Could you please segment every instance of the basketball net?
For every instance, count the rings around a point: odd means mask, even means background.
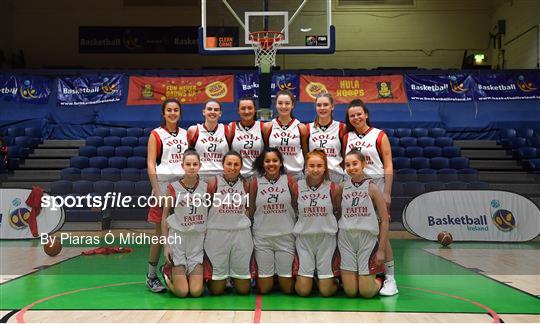
[[[275,61],[278,48],[280,47],[284,39],[284,35],[282,32],[274,31],[258,31],[254,32],[251,32],[249,37],[250,41],[255,53],[255,66],[259,67],[261,73],[270,73],[271,67],[276,65]]]

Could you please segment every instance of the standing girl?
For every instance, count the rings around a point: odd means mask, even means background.
[[[253,219],[253,237],[255,249],[255,257],[258,269],[258,277],[257,282],[259,293],[264,294],[268,293],[273,289],[274,275],[278,274],[278,280],[282,291],[288,294],[292,293],[294,284],[292,274],[295,251],[295,241],[293,230],[296,219],[297,184],[293,177],[285,174],[283,157],[278,149],[270,147],[264,149],[260,156],[255,160],[254,167],[258,176],[253,178],[250,187],[250,202],[249,207],[250,215]]]
[[[147,170],[150,182],[152,187],[153,195],[159,199],[167,194],[167,187],[168,183],[178,177],[182,176],[184,172],[182,166],[182,156],[188,147],[187,132],[178,126],[181,115],[181,104],[175,99],[168,99],[163,102],[161,109],[161,114],[164,120],[160,126],[152,131],[149,137],[147,153]],[[158,278],[156,271],[157,266],[161,252],[161,244],[157,244],[150,245],[149,262],[149,268],[146,283],[147,287],[153,292],[164,292],[166,289]],[[161,223],[163,211],[160,206],[149,208],[148,221],[155,224],[155,235],[161,237]]]
[[[338,246],[341,256],[341,275],[346,296],[353,297],[359,295],[365,298],[371,298],[378,293],[382,285],[382,279],[376,278],[376,274],[384,272],[384,251],[388,236],[389,218],[384,200],[378,188],[370,179],[365,177],[363,170],[366,160],[360,151],[356,149],[349,152],[345,157],[345,169],[350,177],[340,185],[341,199],[341,216],[339,222]]]
[[[242,177],[247,179],[254,175],[253,163],[260,154],[264,147],[264,143],[262,133],[264,123],[260,121],[255,121],[256,113],[256,108],[255,103],[252,97],[243,97],[239,99],[237,111],[240,117],[240,121],[230,123],[228,127],[230,136],[232,137],[229,142],[231,142],[231,149],[239,152],[242,158],[243,164],[241,172]]]
[[[203,124],[199,124],[192,126],[188,129],[188,136],[190,140],[190,146],[194,148],[200,154],[201,160],[201,167],[200,174],[203,176],[209,176],[218,174],[223,172],[223,168],[222,161],[224,156],[229,150],[229,145],[227,141],[228,135],[228,127],[218,122],[222,114],[222,105],[216,100],[211,99],[206,102],[202,112],[205,120]]]
[[[296,236],[296,250],[298,254],[299,268],[295,286],[297,293],[301,296],[309,296],[311,292],[315,273],[317,272],[319,293],[323,296],[332,296],[337,289],[337,284],[334,278],[337,269],[333,266],[336,262],[337,255],[336,240],[336,235],[338,228],[335,211],[339,210],[336,189],[337,185],[329,180],[326,153],[321,149],[317,149],[306,154],[306,178],[299,181],[298,186],[298,221],[293,229]]]
[[[328,93],[324,93],[317,96],[315,104],[317,115],[314,122],[307,125],[308,143],[308,147],[309,151],[319,148],[324,149],[327,156],[330,180],[338,184],[343,181],[344,175],[342,164],[343,160],[341,150],[342,146],[341,139],[343,136],[345,128],[345,124],[333,119],[334,103],[333,97]]]
[[[303,177],[304,161],[304,155],[307,151],[307,131],[306,126],[293,117],[292,113],[295,103],[294,95],[289,90],[281,90],[276,95],[276,109],[278,116],[270,122],[265,123],[263,131],[266,146],[278,148],[283,156],[283,161],[287,174],[292,175],[295,179],[299,179]]]

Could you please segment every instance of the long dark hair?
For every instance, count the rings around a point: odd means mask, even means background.
[[[349,112],[352,107],[361,107],[363,110],[365,114],[369,116],[369,111],[366,105],[362,100],[358,99],[355,99],[351,101],[347,107],[345,114],[345,120],[346,128],[345,132],[347,133],[355,130],[355,128],[351,123],[349,117]],[[371,124],[368,117],[367,119],[366,117],[366,124],[371,127]]]
[[[280,161],[281,162],[280,173],[281,174],[285,174],[285,169],[283,157],[282,153],[276,148],[274,147],[266,147],[255,160],[253,164],[253,169],[257,172],[259,176],[263,176],[265,172],[264,167],[264,162],[265,158],[268,153],[275,153]]]
[[[177,127],[178,127],[181,119],[182,113],[182,108],[181,104],[177,99],[173,98],[169,98],[165,100],[164,100],[161,106],[161,110],[162,120],[161,125],[162,127],[166,127],[166,122],[164,118],[165,109],[166,107],[169,103],[173,103],[178,105],[180,109],[180,117],[177,123]]]

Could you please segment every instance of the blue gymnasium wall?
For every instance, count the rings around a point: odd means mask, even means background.
[[[423,102],[410,102],[406,104],[374,104],[368,105],[371,120],[374,126],[381,128],[414,127],[442,127],[448,129],[450,135],[457,139],[495,139],[500,128],[522,128],[526,127],[539,128],[540,122],[540,100],[522,100],[505,102],[469,102],[465,103]],[[56,105],[56,88],[53,81],[51,97],[47,105],[37,105],[0,101],[0,129],[4,130],[8,127],[18,126],[31,127],[41,127],[44,139],[83,139],[91,135],[94,128],[104,126],[143,127],[154,127],[160,123],[159,106],[125,106],[129,79],[125,77],[123,99],[120,103],[75,107],[61,107]],[[17,72],[17,74],[48,75],[54,80],[54,76],[63,75],[111,73],[123,73],[130,75],[176,76],[181,75],[209,75],[254,72],[225,70],[213,71],[114,71],[110,70],[94,71],[83,70],[79,71],[38,71]],[[183,105],[182,127],[186,128],[190,125],[202,121],[201,105]],[[368,75],[381,74],[376,71],[350,70],[332,70],[324,71],[304,70],[290,72],[309,74],[332,75]],[[298,103],[294,112],[295,116],[304,122],[311,122],[315,116],[314,104]],[[223,123],[237,119],[235,104],[224,104]],[[385,71],[385,74],[411,74],[416,73],[431,74],[446,73],[443,71]],[[335,112],[335,118],[344,122],[345,105],[337,105]]]

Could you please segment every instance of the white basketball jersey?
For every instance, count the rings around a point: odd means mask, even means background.
[[[186,129],[178,128],[176,134],[173,134],[161,127],[152,130],[151,136],[155,137],[157,146],[156,159],[156,173],[159,181],[163,181],[172,180],[173,178],[183,176],[184,172],[182,165],[183,154],[189,146]]]
[[[277,147],[282,154],[284,159],[284,165],[288,173],[296,174],[303,171],[304,165],[304,158],[301,146],[300,130],[298,126],[301,123],[296,119],[291,120],[287,125],[282,125],[277,118],[272,120],[272,128],[271,128],[268,142],[270,147]]]
[[[346,154],[355,148],[361,148],[361,152],[366,160],[366,165],[364,169],[364,173],[374,178],[384,177],[384,171],[381,153],[381,143],[384,133],[382,130],[375,128],[369,128],[365,134],[360,134],[354,131],[348,132],[345,136],[345,154]]]
[[[248,128],[243,127],[240,122],[234,122],[230,124],[229,129],[233,135],[232,144],[232,149],[241,154],[243,164],[241,172],[241,175],[246,178],[254,174],[255,170],[252,170],[254,161],[260,154],[264,148],[264,143],[262,134],[263,122],[257,121],[252,127]]]
[[[208,222],[207,229],[230,230],[246,229],[251,226],[251,222],[247,215],[246,210],[247,203],[246,196],[246,190],[243,179],[239,178],[235,183],[230,183],[221,176],[216,176],[217,182],[215,190],[211,187],[210,190],[214,195],[213,203],[208,213]]]
[[[286,175],[281,175],[277,180],[273,181],[269,180],[264,176],[253,179],[257,189],[255,202],[256,208],[254,215],[253,234],[261,237],[272,237],[291,234],[296,220],[296,215],[292,205],[292,200],[288,182],[294,180]]]
[[[370,179],[365,179],[361,182],[355,183],[349,178],[344,183],[341,205],[342,210],[341,217],[339,221],[339,228],[346,230],[361,230],[366,231],[376,236],[379,234],[379,223],[369,192]]]
[[[174,196],[175,200],[174,214],[170,215],[167,219],[167,224],[172,228],[181,232],[205,232],[208,213],[208,208],[203,206],[200,200],[204,200],[204,196],[207,192],[207,184],[205,181],[199,180],[196,187],[188,189],[179,181],[172,182],[168,187]]]
[[[341,143],[341,133],[343,130],[345,125],[343,123],[333,120],[331,124],[327,127],[316,127],[314,122],[307,125],[309,151],[319,148],[324,149],[327,156],[329,170],[342,174],[344,173],[341,164],[343,160],[341,153],[342,144]]]
[[[336,218],[333,212],[333,207],[331,195],[331,187],[336,185],[326,179],[318,188],[312,188],[308,186],[306,180],[302,179],[298,184],[299,195],[298,198],[298,220],[294,228],[294,234],[317,234],[324,233],[335,234],[338,230],[338,226]]]
[[[224,156],[229,150],[228,143],[226,137],[225,125],[219,123],[215,131],[208,131],[205,126],[197,123],[197,130],[195,135],[196,139],[195,150],[199,153],[201,160],[201,165],[200,174],[205,175],[215,175],[223,172],[223,166],[222,161]]]

